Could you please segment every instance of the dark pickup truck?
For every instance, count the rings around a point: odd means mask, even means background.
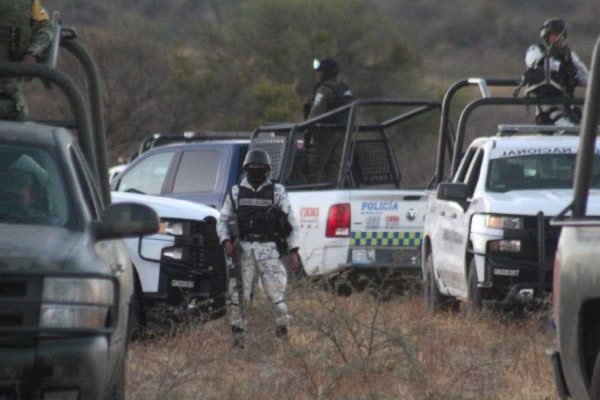
[[[591,191],[597,191],[600,187],[600,157],[595,149],[600,111],[600,38],[596,43],[592,63],[592,75],[588,85],[575,174],[573,204],[563,212],[564,216],[554,221],[555,225],[562,227],[554,270],[554,319],[558,341],[558,349],[549,353],[554,368],[557,391],[561,399],[571,398],[581,400],[600,400],[600,264],[600,219],[594,210],[599,207],[592,202]],[[567,217],[569,210],[572,214]]]

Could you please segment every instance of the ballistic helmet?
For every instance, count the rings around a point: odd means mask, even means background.
[[[562,35],[566,40],[567,34],[567,25],[565,21],[561,19],[548,19],[543,23],[540,33],[540,37],[546,45],[549,45],[548,39],[551,34]]]
[[[243,169],[246,170],[247,166],[251,164],[260,164],[266,166],[270,171],[271,167],[271,162],[270,157],[266,151],[259,149],[253,149],[248,152],[245,158],[243,165]]]
[[[324,58],[320,60],[315,60],[313,64],[314,71],[322,71],[324,79],[325,80],[332,78],[337,76],[339,72],[339,68],[338,64],[334,59],[330,58]]]

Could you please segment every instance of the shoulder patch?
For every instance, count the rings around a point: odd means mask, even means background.
[[[40,0],[33,0],[32,3],[31,18],[32,20],[37,22],[42,21],[48,21],[49,19],[48,13],[46,11],[42,5]]]

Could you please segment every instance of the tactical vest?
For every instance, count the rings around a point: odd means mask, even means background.
[[[0,0],[0,62],[18,62],[22,60],[23,56],[31,41],[32,35],[31,20],[32,4],[32,0]]]
[[[327,112],[351,103],[354,99],[350,89],[344,82],[332,81],[326,81],[321,84],[329,89],[334,93],[334,98],[330,105],[329,103]],[[349,113],[349,111],[327,118],[323,121],[324,123],[337,124],[347,124]]]
[[[274,205],[274,185],[270,183],[256,192],[244,186],[239,187],[237,214],[240,233],[242,239],[248,235],[256,235],[261,236],[263,240],[268,240],[272,238],[273,234],[273,228],[277,221],[274,219],[274,213],[268,212]]]
[[[571,96],[577,85],[577,70],[569,50],[566,54],[561,54],[560,56],[546,55],[539,60],[536,65],[526,70],[525,75],[525,79],[527,86],[525,93],[541,97]],[[542,45],[538,45],[543,53],[547,53],[545,49]]]

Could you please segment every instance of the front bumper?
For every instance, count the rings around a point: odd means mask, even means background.
[[[160,264],[160,270],[158,276],[158,292],[145,292],[145,302],[147,307],[151,309],[155,307],[161,309],[165,305],[178,308],[186,308],[192,303],[204,306],[211,311],[213,307],[220,307],[225,304],[225,298],[227,287],[227,273],[224,253],[217,236],[214,222],[198,221],[170,220],[184,225],[183,235],[171,235],[164,242],[159,259],[155,259],[144,256],[141,239],[139,243],[137,255],[145,261]],[[171,256],[177,254],[176,258]]]
[[[38,338],[33,346],[0,346],[0,398],[6,400],[57,398],[50,396],[49,392],[68,392],[73,397],[59,397],[70,399],[103,399],[107,397],[105,391],[109,382],[113,382],[117,378],[110,375],[118,370],[108,359],[110,353],[108,338],[105,336],[81,337]]]
[[[527,302],[543,300],[551,293],[552,289],[553,258],[546,258],[543,269],[537,264],[507,257],[497,257],[485,255],[485,282],[479,285],[486,290],[485,303],[500,305],[508,305],[517,302]]]
[[[420,247],[403,247],[399,248],[393,247],[351,247],[348,252],[346,264],[341,265],[345,269],[350,269],[358,271],[387,270],[399,273],[408,272],[417,272],[421,271],[421,251]]]

